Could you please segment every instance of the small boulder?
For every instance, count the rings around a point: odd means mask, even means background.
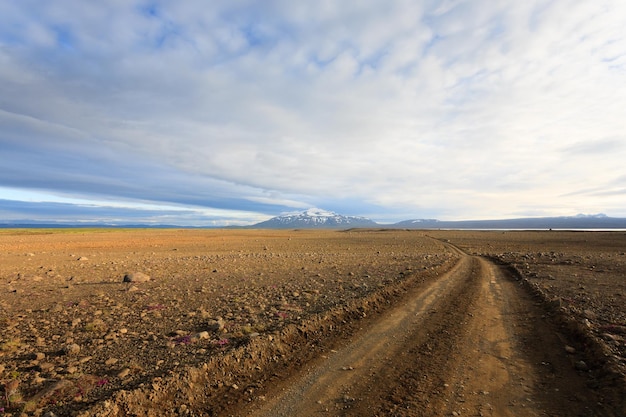
[[[210,337],[209,332],[207,331],[203,331],[196,334],[195,338],[200,339],[209,339]]]
[[[222,317],[218,317],[215,319],[211,319],[207,321],[207,330],[212,332],[216,332],[221,331],[224,329],[225,325],[224,321]]]
[[[141,272],[135,272],[126,274],[125,275],[123,279],[123,282],[136,283],[140,283],[147,282],[151,280],[150,276]]]
[[[581,360],[575,363],[575,368],[580,371],[589,371],[589,366],[583,361]]]
[[[79,353],[81,349],[80,345],[79,345],[75,343],[72,343],[67,345],[63,348],[63,352],[64,354],[73,356],[78,354]]]

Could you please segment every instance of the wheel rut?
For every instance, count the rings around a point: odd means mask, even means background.
[[[266,402],[253,402],[238,415],[263,416],[452,416],[576,416],[615,415],[587,385],[586,377],[575,369],[565,350],[566,338],[544,318],[545,312],[503,269],[485,259],[468,255],[451,245],[447,246],[462,255],[455,267],[427,286],[414,288],[403,301],[376,320],[343,347],[323,357],[308,369],[285,383],[282,391],[267,396]]]

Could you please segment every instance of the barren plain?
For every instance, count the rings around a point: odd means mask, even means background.
[[[0,230],[0,416],[317,416],[626,416],[626,232],[503,232],[375,230],[319,231],[301,230]]]

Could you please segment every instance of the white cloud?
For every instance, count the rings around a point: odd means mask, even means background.
[[[69,186],[53,174],[65,169],[54,162],[54,155],[100,155],[89,181],[114,197],[116,190],[105,177],[120,166],[132,177],[132,160],[144,161],[153,171],[160,165],[170,178],[204,187],[224,196],[231,183],[233,204],[244,201],[294,208],[345,198],[392,211],[431,212],[435,207],[449,217],[505,216],[525,210],[536,212],[538,200],[546,213],[563,214],[591,212],[605,201],[619,215],[625,215],[623,195],[613,194],[611,198],[568,199],[563,196],[583,188],[608,188],[624,171],[623,109],[626,105],[626,91],[621,87],[626,69],[626,36],[621,19],[626,7],[615,1],[585,2],[564,0],[514,3],[495,1],[370,1],[358,4],[327,2],[308,4],[279,1],[237,3],[218,2],[209,7],[200,2],[110,2],[87,5],[69,1],[35,7],[27,2],[0,7],[0,111],[4,120],[29,120],[1,134],[0,147],[23,148],[23,175],[45,175],[51,189]],[[154,192],[154,199],[173,202],[195,200],[193,187],[182,187],[188,195],[176,193],[173,179],[165,192]],[[46,163],[28,167],[28,151],[46,148],[52,157]],[[150,199],[148,175],[142,171],[136,181],[146,181],[144,199]],[[592,145],[597,152],[571,152]],[[258,211],[280,210],[259,205]],[[611,151],[601,152],[604,143]]]

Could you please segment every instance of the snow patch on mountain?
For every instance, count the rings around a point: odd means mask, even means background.
[[[583,214],[581,213],[574,216],[570,216],[570,217],[577,218],[585,219],[596,218],[607,218],[608,216],[602,213],[592,214]]]
[[[284,228],[328,228],[351,227],[368,227],[377,226],[377,223],[367,218],[354,216],[345,216],[329,211],[317,208],[311,208],[301,212],[288,213],[271,219],[267,221],[256,224],[255,227]]]

